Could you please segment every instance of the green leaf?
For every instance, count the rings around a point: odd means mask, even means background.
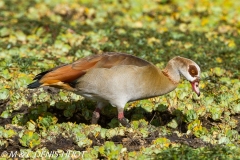
[[[230,142],[230,139],[227,137],[221,137],[219,140],[219,144],[226,144]]]
[[[104,146],[99,147],[99,152],[102,156],[107,157],[110,159],[119,159],[119,157],[123,148],[122,144],[116,145],[112,142],[108,141],[106,141],[104,145]]]
[[[4,28],[0,29],[0,37],[4,37],[9,35],[11,31],[9,28],[3,27]]]
[[[7,80],[11,78],[11,76],[8,70],[9,69],[6,69],[1,72],[1,76]]]
[[[78,132],[78,134],[77,132],[75,136],[76,142],[77,143],[79,147],[87,147],[91,145],[92,143],[92,141],[86,137],[87,136],[83,133]]]
[[[213,73],[214,73],[218,76],[220,77],[221,76],[225,73],[225,70],[220,68],[221,67],[216,67],[213,69]]]
[[[213,120],[220,120],[223,110],[224,109],[219,106],[212,106],[210,109],[210,110],[212,117]]]
[[[3,111],[1,115],[2,118],[8,118],[11,114],[10,115],[9,111]]]
[[[232,112],[235,113],[240,113],[240,103],[237,104],[235,103],[231,105]]]
[[[174,119],[166,125],[169,127],[174,128],[174,129],[178,127],[178,124],[176,119]]]
[[[110,138],[109,139],[117,135],[117,133],[118,133],[116,129],[109,129],[106,133],[106,137]]]
[[[113,118],[109,124],[108,122],[108,126],[112,127],[110,128],[118,127],[119,126],[119,122],[117,118]]]
[[[156,139],[152,142],[152,143],[156,145],[160,145],[168,143],[170,143],[170,140],[166,138],[158,138]]]
[[[39,128],[46,130],[49,126],[56,124],[58,120],[55,116],[45,115],[47,116],[41,117],[42,116],[38,117],[38,119],[37,120]]]
[[[10,129],[11,130],[6,130],[5,133],[6,134],[2,137],[6,138],[10,138],[15,135],[16,135],[16,132],[14,130]]]
[[[213,100],[214,102],[214,97],[206,97],[204,100],[205,104],[208,105],[212,104]]]
[[[21,31],[16,31],[18,32],[14,32],[15,35],[19,41],[24,41],[22,42],[26,41],[26,35]]]
[[[15,131],[11,129],[7,130],[0,126],[0,139],[3,138],[7,139],[12,137],[17,133]]]
[[[188,110],[186,113],[186,119],[189,123],[190,122],[194,120],[197,119],[198,116],[195,110],[191,109],[192,110]]]
[[[4,100],[8,98],[9,96],[9,90],[8,90],[4,88],[3,88],[1,89],[0,90],[0,100]]]
[[[103,128],[101,128],[100,135],[100,137],[104,139],[105,137],[106,139],[106,135],[107,129]]]
[[[140,106],[148,112],[152,112],[153,108],[154,110],[154,106],[153,102],[149,101],[151,100],[145,99],[147,100],[141,100],[139,103]]]
[[[32,148],[40,144],[40,138],[38,134],[33,132],[34,131],[25,131],[23,137],[22,135],[21,139],[19,139],[20,142],[23,146]]]
[[[35,131],[36,127],[35,125],[37,125],[32,121],[28,121],[26,125],[27,125],[28,130]]]

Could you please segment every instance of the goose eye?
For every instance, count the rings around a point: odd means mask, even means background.
[[[189,65],[189,67],[188,71],[191,76],[194,77],[198,75],[198,71],[196,67],[197,66],[191,65]]]

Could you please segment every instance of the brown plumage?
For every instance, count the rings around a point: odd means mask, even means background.
[[[54,68],[48,71],[43,72],[37,75],[34,79],[36,81],[28,85],[28,88],[36,88],[40,86],[50,86],[68,90],[86,97],[97,101],[97,107],[93,114],[92,123],[97,123],[100,116],[100,110],[108,103],[109,103],[118,108],[118,118],[121,124],[128,127],[129,125],[124,116],[123,110],[126,103],[132,101],[144,99],[165,94],[175,89],[180,80],[180,73],[188,80],[191,82],[193,90],[200,96],[199,88],[198,87],[200,75],[200,68],[196,63],[188,59],[180,57],[176,57],[169,61],[165,69],[161,71],[151,63],[137,57],[131,55],[120,53],[103,53],[105,54],[89,56],[72,63]]]

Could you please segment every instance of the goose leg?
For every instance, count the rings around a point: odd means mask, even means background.
[[[122,108],[118,108],[118,121],[124,126],[130,128],[131,126],[128,122],[128,121],[124,116],[124,109]]]
[[[101,102],[97,102],[97,105],[95,111],[93,113],[91,123],[93,124],[97,124],[98,120],[99,120],[100,116],[101,109],[105,106],[105,103]]]

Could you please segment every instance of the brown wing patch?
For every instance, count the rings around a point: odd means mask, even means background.
[[[102,59],[101,55],[92,55],[94,56],[89,56],[81,59],[77,61],[72,64],[72,69],[80,71],[78,70],[87,70],[91,68]]]
[[[60,81],[65,82],[69,82],[73,81],[77,78],[83,75],[84,74],[86,73],[83,71],[76,70],[72,69],[72,65],[70,65],[72,64],[68,65],[58,68],[57,69],[50,72],[49,72],[42,77],[39,82],[41,83],[45,83],[45,82],[50,84],[52,82]]]
[[[43,86],[51,86],[59,88],[61,88],[69,90],[73,90],[72,85],[76,80],[82,76],[87,73],[87,71],[93,68],[109,68],[120,65],[129,65],[144,66],[152,64],[150,63],[137,57],[131,55],[119,53],[105,53],[101,55],[94,55],[83,58],[71,64],[66,65],[58,67],[55,68],[37,75],[35,79],[39,81]]]
[[[69,90],[70,91],[74,91],[75,89],[67,83],[65,83],[60,81],[54,80],[56,81],[47,81],[40,86],[50,86],[55,87],[61,89]]]
[[[152,64],[150,63],[137,57],[131,55],[120,53],[115,53],[110,52],[100,55],[96,55],[87,57],[73,63],[72,68],[78,70],[84,70],[92,68],[109,68],[120,65],[129,65],[144,66]]]
[[[53,85],[51,86],[58,84],[56,85],[61,84],[56,82],[62,82],[69,83],[74,81],[86,73],[88,69],[92,68],[100,59],[100,57],[92,56],[91,57],[87,57],[75,62],[72,64],[66,65],[55,69],[47,73],[41,78],[39,82],[47,85]]]
[[[197,66],[191,65],[189,65],[189,67],[188,71],[191,76],[194,77],[198,75],[198,71],[196,67]]]

